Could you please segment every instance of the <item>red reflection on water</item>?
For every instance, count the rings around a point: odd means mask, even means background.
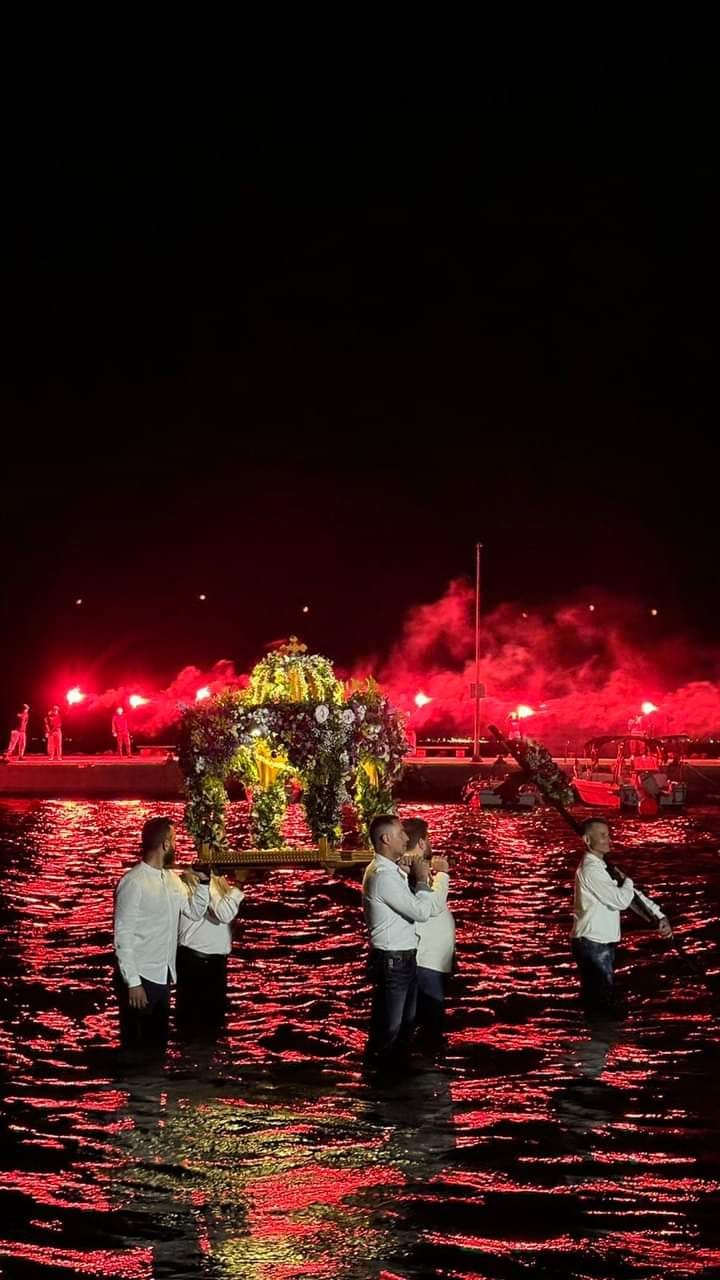
[[[117,1277],[123,1280],[153,1280],[153,1251],[148,1248],[131,1248],[124,1250],[84,1250],[64,1249],[49,1245],[25,1244],[0,1239],[0,1257],[12,1257],[44,1268],[51,1267],[64,1268],[77,1275]]]
[[[452,1273],[444,1249],[479,1249],[484,1274],[497,1274],[515,1254],[531,1267],[536,1253],[560,1276],[583,1273],[583,1250],[591,1250],[594,1276],[681,1271],[681,1257],[715,1258],[703,1245],[701,1212],[718,1192],[718,1179],[704,1174],[715,1157],[714,1080],[702,1053],[714,1045],[715,1025],[705,992],[680,971],[670,950],[629,921],[620,976],[631,994],[629,1023],[604,1039],[590,1032],[579,1016],[568,944],[572,879],[579,852],[575,839],[542,810],[525,816],[471,813],[460,806],[402,806],[429,820],[436,848],[452,858],[451,900],[458,927],[459,965],[450,1005],[448,1070],[421,1093],[425,1076],[408,1078],[407,1096],[369,1097],[359,1078],[368,1011],[359,885],[318,871],[269,872],[249,882],[231,963],[228,1035],[212,1059],[172,1046],[167,1079],[116,1088],[112,1071],[90,1069],[87,1049],[107,1051],[117,1043],[115,1011],[109,980],[113,885],[135,857],[143,820],[157,811],[182,822],[179,804],[32,802],[1,806],[0,1063],[13,1083],[6,1102],[11,1142],[0,1188],[29,1206],[11,1256],[75,1269],[78,1274],[152,1275],[149,1251],[104,1251],[51,1253],[43,1233],[58,1228],[31,1214],[33,1202],[53,1207],[59,1218],[82,1211],[168,1215],[187,1232],[187,1255],[225,1273],[273,1278],[312,1274],[332,1280],[382,1264],[413,1248],[399,1220],[407,1207],[422,1238],[427,1274]],[[617,823],[623,865],[664,904],[694,947],[708,952],[719,917],[718,816],[692,814],[647,825],[635,820]],[[232,805],[228,822],[233,843],[247,837],[247,808]],[[218,1078],[248,1092],[241,1098],[217,1093]],[[303,838],[301,811],[291,806],[288,827]],[[572,1217],[572,1230],[552,1217],[557,1201]],[[501,1207],[496,1239],[488,1202]],[[112,1236],[134,1244],[130,1223]],[[516,1194],[524,1192],[523,1215],[513,1217]],[[180,828],[181,863],[192,849]],[[323,1095],[308,1104],[305,1087]],[[282,1086],[282,1107],[270,1095]]]
[[[331,1207],[364,1189],[367,1181],[367,1171],[363,1169],[349,1170],[327,1165],[311,1164],[298,1169],[293,1169],[290,1177],[288,1171],[253,1179],[249,1187],[249,1207],[248,1220],[253,1234],[259,1237],[313,1235],[329,1227],[323,1218],[308,1218],[305,1212],[311,1208]],[[374,1168],[373,1173],[373,1186],[399,1186],[403,1181],[394,1170]],[[306,1216],[289,1221],[295,1213]]]

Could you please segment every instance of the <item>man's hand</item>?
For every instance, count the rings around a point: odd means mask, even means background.
[[[442,856],[436,855],[432,857],[431,868],[434,873],[440,872],[449,873],[449,864],[447,859]]]
[[[661,937],[668,938],[672,936],[672,928],[667,917],[663,916],[659,921],[658,926],[658,931]]]
[[[131,1008],[138,1009],[144,1009],[148,1007],[148,999],[143,985],[139,984],[128,988],[129,1004]]]

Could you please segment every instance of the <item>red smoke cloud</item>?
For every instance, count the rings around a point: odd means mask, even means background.
[[[648,610],[595,592],[592,611],[585,601],[530,612],[505,603],[482,618],[480,678],[487,691],[481,706],[482,724],[505,724],[508,714],[522,704],[537,713],[526,722],[532,735],[558,749],[582,745],[587,738],[598,733],[627,732],[629,719],[639,715],[642,702],[652,701],[659,710],[643,722],[648,732],[702,735],[720,731],[720,685],[712,678],[720,668],[720,659],[681,639],[657,641]],[[409,724],[421,735],[471,736],[473,720],[474,642],[474,598],[470,583],[460,580],[451,583],[442,599],[413,608],[405,620],[398,641],[387,658],[358,663],[353,675],[375,674],[390,697],[409,717]],[[213,693],[247,686],[248,676],[237,672],[231,662],[222,660],[208,670],[188,665],[161,692],[139,685],[120,686],[88,699],[82,710],[127,708],[131,694],[140,693],[150,701],[130,713],[132,731],[155,737],[177,721],[184,706],[194,705],[197,689],[207,685]],[[417,706],[417,692],[421,692],[430,700]]]
[[[531,734],[559,748],[569,741],[580,746],[588,736],[605,732],[627,732],[629,720],[639,714],[642,701],[651,700],[659,710],[643,722],[648,731],[706,734],[720,729],[720,686],[705,677],[712,663],[706,653],[681,640],[655,642],[647,612],[623,600],[596,594],[592,611],[586,603],[573,603],[550,610],[525,611],[504,603],[482,619],[480,680],[487,692],[481,706],[482,723],[502,723],[519,704],[529,705],[537,714],[530,727]],[[410,715],[410,722],[420,735],[447,734],[470,736],[473,722],[472,683],[475,677],[473,589],[466,581],[454,581],[440,600],[416,608],[406,619],[400,639],[386,661],[380,664],[376,674],[390,697]],[[415,702],[418,689],[432,700],[419,708]]]
[[[112,714],[120,705],[128,709],[130,696],[138,693],[149,699],[145,705],[129,710],[129,717],[133,732],[152,737],[159,734],[178,720],[185,706],[194,705],[198,688],[208,686],[212,695],[229,688],[244,688],[248,682],[247,675],[236,672],[234,664],[227,660],[219,660],[211,669],[203,669],[190,665],[180,671],[167,688],[157,691],[137,685],[119,686],[108,690],[100,696],[88,700],[88,709],[94,711],[105,709]]]

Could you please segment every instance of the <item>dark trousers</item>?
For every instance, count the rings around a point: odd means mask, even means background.
[[[187,947],[179,946],[177,953],[176,1022],[178,1033],[183,1039],[213,1038],[224,1028],[227,1005],[227,955],[204,955]]]
[[[444,1028],[445,1002],[447,974],[418,965],[417,970],[418,1000],[417,1005],[418,1040],[423,1047],[432,1050],[439,1048],[442,1043]]]
[[[380,1067],[390,1067],[399,1060],[408,1049],[415,1022],[417,999],[416,951],[384,951],[372,948],[370,952],[368,970],[372,988],[371,1022],[367,1050],[368,1059]]]
[[[572,942],[572,952],[579,971],[583,1004],[588,1012],[609,1013],[617,1011],[614,985],[615,943],[598,943],[585,938],[574,938]]]
[[[152,1053],[162,1052],[166,1048],[168,1035],[170,990],[169,975],[167,984],[158,984],[141,977],[141,982],[149,1002],[145,1009],[134,1009],[129,1005],[128,987],[116,965],[114,973],[114,986],[119,1006],[120,1038],[122,1048]]]

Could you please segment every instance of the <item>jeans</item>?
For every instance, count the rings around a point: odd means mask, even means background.
[[[367,1049],[368,1057],[381,1065],[390,1065],[400,1057],[409,1046],[415,1022],[417,999],[416,951],[385,951],[371,948],[369,960],[369,975],[372,986],[372,1005],[370,1031]]]
[[[430,1049],[437,1049],[442,1042],[444,1023],[445,999],[447,974],[418,965],[417,970],[418,998],[417,1017],[419,1032],[418,1038],[424,1047]]]
[[[182,945],[177,949],[177,980],[175,1018],[178,1033],[182,1039],[213,1038],[222,1031],[225,1022],[227,999],[227,955],[205,955]]]
[[[572,952],[579,970],[582,1000],[587,1010],[595,1012],[611,1012],[615,1006],[614,969],[616,943],[598,943],[586,938],[573,938],[572,943]]]
[[[129,1003],[128,987],[116,966],[114,976],[114,985],[119,1007],[121,1048],[154,1052],[163,1052],[167,1045],[170,995],[169,973],[167,984],[158,984],[141,977],[141,982],[148,1000],[148,1006],[143,1009],[132,1008]]]

